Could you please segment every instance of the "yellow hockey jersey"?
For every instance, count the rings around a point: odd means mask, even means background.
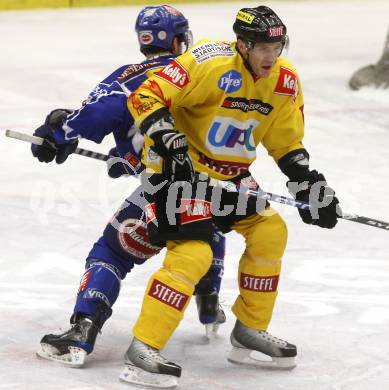
[[[298,75],[287,59],[279,58],[273,68],[269,77],[257,79],[246,69],[241,55],[236,51],[235,43],[205,39],[200,41],[187,52],[177,58],[147,80],[129,97],[128,107],[138,126],[155,111],[167,106],[175,121],[176,129],[186,135],[189,146],[189,152],[193,160],[196,171],[208,173],[212,177],[219,179],[228,179],[246,172],[249,166],[256,159],[256,146],[261,142],[272,157],[277,161],[290,151],[304,147],[301,143],[304,131],[303,108],[303,95]],[[147,155],[143,160],[147,167],[153,164]]]

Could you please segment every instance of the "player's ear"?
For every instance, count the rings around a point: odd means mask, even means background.
[[[183,54],[180,51],[180,43],[178,37],[174,37],[172,43],[171,51],[173,55],[178,55]]]
[[[243,56],[245,59],[248,54],[249,49],[248,48],[246,44],[242,39],[238,38],[237,41],[236,45],[238,50]]]

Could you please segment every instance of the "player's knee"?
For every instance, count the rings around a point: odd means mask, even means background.
[[[209,269],[212,263],[213,253],[210,246],[207,242],[199,240],[186,240],[182,241],[167,241],[167,247],[168,251],[164,263],[164,268],[175,274],[180,274],[189,280],[196,284]]]
[[[269,217],[267,217],[266,223],[257,225],[248,243],[247,248],[248,255],[253,259],[259,259],[278,260],[282,258],[286,247],[288,233],[287,231],[287,227],[285,223],[278,213],[276,213]]]
[[[196,262],[198,262],[198,276],[199,281],[201,277],[207,273],[212,264],[213,257],[213,253],[210,245],[207,243],[203,241],[198,241],[199,245],[196,245],[196,251],[194,252],[196,256]]]

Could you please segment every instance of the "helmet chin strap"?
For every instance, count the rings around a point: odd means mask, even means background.
[[[242,58],[244,64],[246,68],[249,72],[257,77],[259,77],[254,71],[251,66],[248,60],[249,55],[249,51],[251,50],[253,46],[252,42],[247,42],[242,40],[246,46],[247,52],[247,57],[246,59],[237,46],[237,50],[239,54]]]

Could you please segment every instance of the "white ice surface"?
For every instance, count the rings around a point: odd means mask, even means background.
[[[124,282],[121,295],[86,367],[77,371],[37,359],[34,353],[43,334],[67,328],[85,257],[120,202],[137,185],[135,180],[108,180],[103,163],[73,155],[63,166],[41,164],[30,155],[28,144],[8,139],[0,135],[0,389],[127,389],[130,385],[119,383],[118,378],[148,277],[161,263],[161,256],[136,269]],[[389,389],[389,232],[342,220],[332,232],[304,225],[295,209],[277,206],[289,226],[289,244],[284,259],[278,299],[270,329],[272,333],[298,344],[298,367],[289,372],[249,369],[229,364],[226,360],[234,318],[230,310],[237,293],[236,270],[243,244],[242,239],[234,234],[228,236],[225,275],[220,296],[229,320],[220,330],[220,337],[207,345],[192,302],[164,354],[184,367],[180,389],[333,390]],[[301,75],[305,95],[306,133],[305,144],[311,155],[311,166],[324,172],[329,182],[336,190],[344,210],[389,221],[389,90],[364,89],[358,92],[349,91],[347,83],[351,73],[359,67],[376,61],[380,56],[388,24],[389,4],[388,0],[328,1],[279,1],[271,3],[288,26],[291,39],[290,58]],[[13,12],[0,13],[0,127],[32,133],[52,108],[77,107],[96,83],[121,64],[141,61],[132,27],[139,7]],[[257,3],[240,3],[185,5],[180,7],[190,19],[195,37],[232,38],[231,23],[238,8]],[[273,192],[285,194],[285,179],[261,148],[253,171],[263,187]],[[114,140],[108,139],[101,146],[82,141],[81,147],[107,152]]]

